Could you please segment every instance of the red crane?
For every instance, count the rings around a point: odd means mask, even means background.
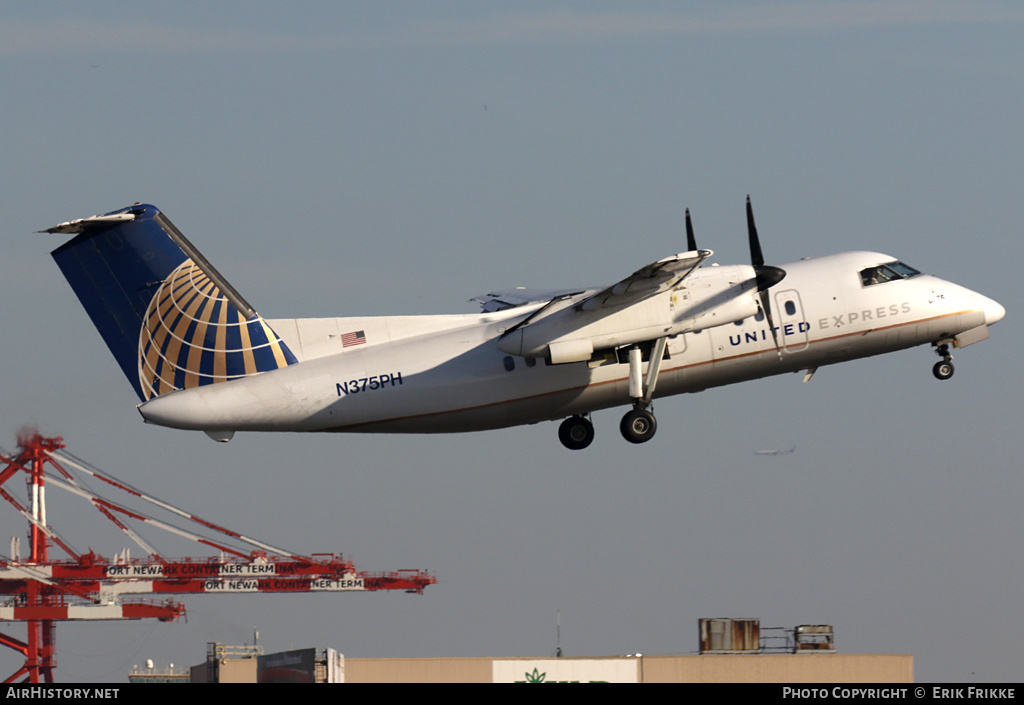
[[[55,622],[70,620],[157,619],[175,621],[185,614],[184,605],[168,598],[161,601],[124,598],[128,595],[261,592],[275,593],[398,590],[419,594],[437,579],[427,571],[413,570],[373,573],[357,571],[352,562],[339,555],[318,553],[304,556],[275,547],[209,522],[134,488],[63,451],[62,437],[45,438],[35,431],[18,434],[19,454],[0,458],[0,495],[29,520],[30,556],[24,561],[16,554],[0,560],[0,594],[9,598],[0,603],[0,621],[26,621],[29,631],[25,642],[0,634],[0,643],[25,655],[25,664],[3,682],[52,682],[55,665]],[[77,554],[47,522],[45,496],[47,483],[90,501],[100,512],[134,540],[149,555],[144,559],[130,559],[127,549],[109,560],[93,552]],[[163,557],[128,525],[129,520],[140,522],[219,550],[220,556],[172,559]],[[146,514],[88,490],[76,474],[90,476],[131,497],[128,501],[145,502],[201,528],[191,529]],[[29,504],[26,508],[3,485],[21,471],[28,474]],[[57,546],[69,557],[51,561],[48,547]],[[213,539],[199,531],[221,535]]]

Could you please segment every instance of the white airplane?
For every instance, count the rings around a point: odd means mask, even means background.
[[[594,438],[591,412],[622,405],[631,407],[620,423],[621,434],[632,443],[648,442],[656,432],[653,399],[800,370],[808,381],[819,367],[926,344],[932,345],[941,359],[932,370],[939,380],[953,375],[951,350],[983,340],[1006,312],[997,302],[960,286],[925,274],[883,253],[853,252],[806,259],[779,267],[765,265],[748,197],[747,210],[751,265],[700,266],[714,253],[697,248],[688,210],[686,215],[688,251],[651,263],[610,287],[548,291],[516,289],[476,297],[484,311],[478,314],[264,320],[155,206],[138,204],[103,215],[66,222],[44,232],[76,234],[52,254],[141,399],[139,409],[146,422],[179,429],[202,430],[217,441],[228,441],[238,431],[437,433],[476,431],[561,419],[558,436],[564,446],[576,450],[588,447]]]
[[[772,456],[789,455],[794,453],[796,449],[795,445],[789,449],[761,450],[755,451],[755,455],[764,456]]]

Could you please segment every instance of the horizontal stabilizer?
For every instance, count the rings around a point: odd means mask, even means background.
[[[66,234],[75,234],[83,232],[87,229],[92,228],[106,228],[113,225],[134,220],[136,214],[128,212],[119,212],[111,214],[80,219],[75,220],[59,224],[59,225],[40,232]]]

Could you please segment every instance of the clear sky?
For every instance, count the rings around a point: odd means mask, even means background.
[[[1010,0],[749,2],[289,2],[61,3],[34,0],[0,5],[0,203],[3,219],[0,445],[10,448],[23,424],[64,437],[73,453],[201,516],[298,552],[344,552],[364,571],[428,568],[442,581],[422,595],[187,596],[188,623],[70,624],[58,628],[58,677],[65,681],[121,681],[133,663],[200,663],[207,642],[244,643],[255,625],[267,650],[331,646],[350,656],[547,656],[554,652],[558,609],[564,652],[571,656],[694,652],[700,617],[755,617],[765,626],[833,623],[843,653],[912,653],[918,681],[1018,681],[1024,659],[1021,375],[1012,360],[1023,344],[1017,309],[1024,215],[1024,7]],[[471,296],[517,285],[554,288],[611,283],[651,261],[685,249],[683,210],[691,207],[699,241],[723,264],[747,261],[743,198],[750,193],[769,264],[850,249],[879,250],[999,300],[1009,312],[989,340],[956,353],[957,375],[943,384],[931,377],[935,355],[927,347],[820,370],[809,385],[792,375],[657,402],[660,433],[649,445],[631,446],[618,435],[619,410],[595,413],[597,440],[585,453],[562,449],[553,423],[451,437],[240,435],[228,443],[142,424],[136,398],[48,254],[64,239],[34,231],[142,200],[158,205],[262,314],[270,318],[474,311]],[[129,541],[51,490],[51,521],[79,547],[111,556]],[[160,536],[153,539],[168,556],[195,554],[195,547]],[[0,537],[24,533],[24,520],[3,509]],[[795,446],[792,456],[757,457],[754,450]],[[0,671],[13,672],[20,660],[3,650]]]

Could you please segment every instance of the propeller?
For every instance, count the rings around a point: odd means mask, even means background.
[[[768,289],[781,281],[786,275],[785,270],[774,266],[765,265],[754,219],[750,197],[748,194],[746,204],[746,210],[749,242],[751,254],[751,262],[755,272],[755,278],[762,308],[771,332],[777,352],[781,355],[778,340],[778,334],[773,322]]]

